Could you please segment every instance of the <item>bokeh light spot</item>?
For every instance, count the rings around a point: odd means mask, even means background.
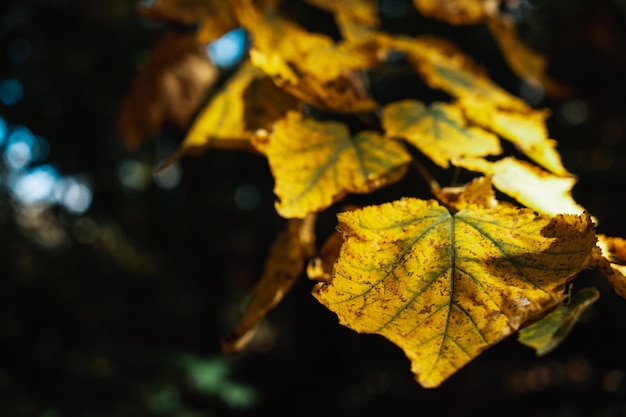
[[[160,187],[166,189],[172,189],[176,188],[179,184],[182,178],[182,168],[178,162],[176,162],[157,172],[153,174],[154,182]]]
[[[92,202],[93,194],[91,187],[84,181],[71,177],[63,180],[65,189],[60,200],[64,207],[72,214],[82,214],[89,208]]]
[[[238,64],[242,58],[246,48],[247,39],[245,30],[242,28],[238,28],[227,33],[220,38],[210,43],[207,49],[210,59],[219,67],[226,68],[230,68]]]
[[[10,78],[0,82],[0,100],[4,105],[8,106],[12,106],[18,104],[23,98],[24,93],[22,83],[18,79],[14,78]]]
[[[251,210],[255,208],[259,205],[261,199],[261,195],[258,188],[256,186],[249,184],[244,184],[235,189],[234,197],[235,203],[239,209],[244,210]]]
[[[14,39],[9,45],[7,49],[7,54],[9,58],[14,65],[19,65],[25,63],[31,57],[32,53],[32,48],[31,44],[28,40],[24,39]]]
[[[138,191],[144,190],[149,184],[151,177],[151,173],[149,167],[143,163],[133,159],[125,159],[119,164],[117,173],[119,179],[123,186],[131,190]]]
[[[8,130],[8,125],[4,119],[5,118],[0,117],[0,146],[3,144],[7,136]]]
[[[17,202],[24,205],[33,205],[52,202],[55,188],[59,175],[55,168],[49,165],[43,165],[28,171],[21,171],[17,172],[9,178],[7,184],[12,195]]]
[[[588,117],[588,106],[583,100],[579,99],[573,99],[563,103],[560,109],[560,113],[566,124],[573,126],[579,125],[587,121]]]

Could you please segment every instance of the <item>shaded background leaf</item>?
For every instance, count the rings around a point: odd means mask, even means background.
[[[235,15],[230,7],[225,7],[224,1],[220,0],[155,0],[148,2],[139,4],[139,11],[145,19],[180,23],[197,28],[197,32],[196,36],[199,42],[206,44],[213,40],[218,38],[234,28],[238,25]]]
[[[255,328],[267,313],[276,307],[290,290],[304,270],[305,261],[313,255],[315,218],[314,214],[305,219],[290,219],[286,229],[280,233],[272,244],[269,255],[266,261],[263,274],[254,289],[242,315],[237,324],[222,343],[222,352],[231,355],[240,353],[245,350],[253,337]]]
[[[486,19],[486,23],[499,46],[504,58],[509,66],[518,76],[531,85],[535,84],[549,95],[563,99],[569,97],[572,93],[571,89],[551,77],[547,73],[547,69],[548,63],[545,55],[532,50],[520,40],[516,33],[516,29],[513,18],[501,15],[496,18],[490,18]]]
[[[297,107],[297,101],[291,96],[276,87],[265,75],[261,70],[253,66],[248,62],[244,62],[226,82],[224,86],[212,96],[195,119],[176,153],[166,163],[170,163],[188,153],[199,154],[209,148],[242,149],[251,149],[250,138],[257,129],[270,129],[275,121],[284,115],[288,110]]]
[[[497,15],[501,1],[499,0],[413,0],[414,4],[421,13],[426,16],[446,21],[451,24],[460,25],[477,24],[492,16]]]
[[[579,319],[582,314],[595,303],[600,296],[599,291],[594,287],[582,289],[578,291],[564,304],[559,306],[547,315],[535,322],[521,329],[518,338],[519,342],[532,348],[535,349],[537,355],[542,356],[550,352],[563,342]]]
[[[155,138],[157,134],[163,127],[170,125],[182,131],[186,130],[209,88],[218,80],[219,72],[209,59],[205,49],[198,43],[193,35],[169,29],[163,33],[158,40],[149,59],[141,70],[137,73],[123,105],[117,126],[117,130],[130,151],[134,151],[147,140]]]

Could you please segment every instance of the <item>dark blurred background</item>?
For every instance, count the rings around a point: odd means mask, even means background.
[[[212,150],[201,156],[184,158],[165,176],[154,175],[152,168],[181,142],[182,132],[167,128],[135,153],[128,152],[114,127],[135,75],[145,62],[164,25],[140,19],[131,0],[0,0],[0,335],[0,417],[94,417],[169,416],[178,417],[247,416],[273,412],[290,414],[464,416],[476,415],[541,416],[626,416],[626,301],[618,297],[597,272],[584,272],[576,281],[576,288],[595,285],[603,294],[559,348],[541,359],[511,337],[481,355],[437,389],[427,391],[416,384],[402,351],[378,336],[357,334],[338,325],[335,316],[312,299],[312,283],[303,276],[279,306],[266,317],[249,352],[233,359],[220,355],[220,339],[237,318],[254,283],[259,278],[270,243],[285,223],[274,211],[273,181],[264,158],[249,153]],[[626,6],[625,0],[513,1],[505,10],[516,17],[523,40],[548,55],[550,75],[573,88],[572,97],[550,98],[517,79],[506,66],[485,27],[452,28],[417,17],[408,1],[379,1],[386,29],[410,33],[416,30],[442,32],[473,55],[499,84],[539,108],[551,108],[550,135],[557,140],[567,168],[579,178],[573,192],[576,200],[600,220],[598,232],[626,238],[624,211],[626,184]],[[376,201],[409,194],[425,196],[412,176],[382,193],[368,197]],[[333,229],[333,210],[321,218],[322,235]],[[302,16],[323,21],[330,16],[303,8]],[[385,89],[404,88],[386,79]]]

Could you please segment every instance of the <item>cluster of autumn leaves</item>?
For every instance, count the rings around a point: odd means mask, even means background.
[[[431,36],[409,37],[382,32],[376,0],[306,0],[310,5],[332,13],[343,38],[339,42],[322,33],[309,32],[281,12],[280,2],[267,0],[157,0],[141,9],[145,18],[178,22],[198,27],[192,35],[163,35],[169,46],[158,48],[131,90],[118,128],[131,148],[136,147],[168,120],[186,130],[185,139],[165,166],[188,154],[214,148],[252,150],[265,156],[275,180],[276,210],[289,224],[273,244],[265,269],[243,317],[224,346],[225,352],[241,351],[260,319],[278,304],[304,270],[317,282],[312,295],[337,315],[341,324],[360,332],[381,334],[404,350],[418,382],[425,387],[436,387],[485,349],[520,329],[520,340],[542,354],[556,347],[583,310],[599,297],[596,289],[584,289],[569,297],[563,289],[582,269],[597,267],[620,295],[626,296],[626,240],[596,234],[594,220],[570,195],[576,179],[563,166],[554,141],[549,138],[545,122],[550,112],[538,110],[496,85],[472,59],[449,41]],[[318,248],[315,241],[315,216],[349,193],[369,193],[402,179],[414,157],[410,146],[442,168],[453,166],[477,173],[476,179],[463,187],[445,188],[432,184],[435,200],[410,198],[338,213],[338,231]],[[414,0],[414,6],[422,15],[455,24],[484,24],[491,30],[512,70],[524,81],[538,85],[550,94],[563,94],[566,89],[545,75],[545,60],[518,41],[511,21],[498,13],[500,1]],[[448,93],[452,101],[426,103],[413,98],[380,105],[368,90],[367,71],[385,64],[391,53],[401,53],[428,87]],[[202,52],[203,45],[241,25],[252,39],[248,56],[219,89],[211,90],[218,73]],[[378,127],[353,133],[341,120],[318,120],[305,111],[308,105],[344,117],[369,115],[379,121]],[[503,155],[502,140],[513,143],[526,160]],[[496,200],[494,188],[516,200],[520,207]],[[150,90],[154,100],[138,110],[137,102]],[[193,80],[196,89],[184,88]],[[197,112],[192,124],[184,125]]]

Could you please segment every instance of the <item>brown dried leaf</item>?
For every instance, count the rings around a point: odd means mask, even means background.
[[[226,354],[233,354],[241,352],[251,340],[249,336],[254,330],[259,321],[270,311],[276,307],[292,287],[303,271],[305,258],[310,255],[314,241],[314,230],[316,215],[311,215],[304,219],[289,219],[287,229],[280,233],[272,245],[269,257],[266,262],[263,275],[255,287],[251,298],[241,319],[227,340],[222,342],[222,351]]]
[[[203,46],[199,44],[194,36],[170,30],[163,33],[154,48],[151,56],[143,68],[137,73],[124,103],[116,127],[128,150],[133,151],[139,148],[145,141],[154,137],[164,125],[170,125],[182,131],[186,129],[209,89],[218,78],[219,72],[209,59]]]
[[[442,20],[454,25],[467,25],[480,23],[488,17],[496,15],[500,4],[501,0],[412,0],[415,6],[421,14],[428,17]]]
[[[139,5],[139,12],[145,19],[161,21],[173,21],[192,26],[198,26],[197,37],[199,42],[204,43],[208,43],[220,37],[227,32],[237,27],[238,23],[234,13],[227,3],[221,0],[154,0],[149,6],[143,5]]]
[[[517,35],[516,29],[513,20],[505,16],[499,16],[495,18],[486,19],[487,26],[493,35],[500,48],[504,58],[511,69],[521,78],[531,85],[538,85],[550,96],[562,99],[571,94],[571,89],[553,79],[547,75],[547,64],[546,57],[524,45]]]

